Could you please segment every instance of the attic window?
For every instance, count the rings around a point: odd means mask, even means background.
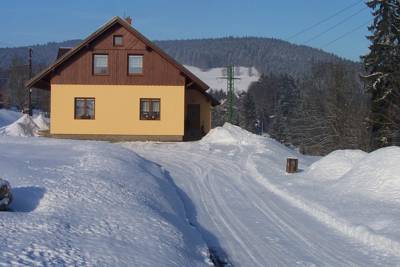
[[[106,54],[94,54],[93,57],[93,74],[98,75],[104,75],[108,74],[108,55]]]
[[[128,55],[128,72],[130,75],[139,74],[143,74],[143,55]]]
[[[122,46],[123,44],[123,36],[121,35],[114,35],[113,38],[113,45],[116,46]]]

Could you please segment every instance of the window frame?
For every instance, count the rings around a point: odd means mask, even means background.
[[[116,47],[120,47],[124,45],[124,36],[122,35],[113,35],[113,46]],[[121,38],[122,40],[121,44],[116,44],[115,42],[115,38]]]
[[[96,101],[95,97],[75,97],[74,100],[74,120],[95,120],[96,116],[96,110],[95,105],[96,107]],[[93,100],[94,104],[93,105],[93,117],[91,118],[81,118],[77,117],[77,101],[79,100],[84,100],[85,102],[86,110],[87,108],[87,100]],[[86,112],[87,114],[87,109]]]
[[[105,76],[109,75],[109,54],[107,53],[93,53],[92,56],[92,75],[99,76]],[[107,69],[106,73],[95,73],[95,56],[98,56],[96,55],[102,56],[100,55],[105,56],[107,56]]]
[[[127,72],[128,76],[140,76],[144,75],[144,63],[145,65],[144,58],[144,54],[128,54],[127,57]],[[138,73],[130,73],[130,67],[129,62],[130,64],[129,58],[132,56],[138,56],[142,57],[142,72]]]
[[[140,98],[139,112],[139,119],[142,121],[160,121],[161,119],[161,99],[159,98]],[[159,107],[158,116],[159,117],[154,118],[153,119],[151,115],[150,118],[146,118],[143,116],[142,115],[143,112],[142,107],[142,102],[145,102],[143,101],[147,101],[151,104],[149,104],[149,109],[150,109],[149,113],[154,113],[153,108],[153,102],[158,102]]]

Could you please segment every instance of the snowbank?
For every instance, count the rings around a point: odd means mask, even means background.
[[[7,126],[0,128],[0,135],[6,136],[10,136],[27,137],[36,136],[39,129],[39,128],[33,120],[29,115],[26,114],[13,123]]]
[[[318,179],[329,180],[336,180],[352,169],[359,161],[367,155],[367,153],[363,151],[359,150],[338,150],[333,152],[312,164],[308,170],[308,174]]]
[[[0,127],[3,127],[8,125],[16,121],[23,115],[22,113],[6,109],[0,109]]]
[[[74,141],[32,138],[20,138],[0,136],[0,176],[8,180],[13,188],[14,201],[10,208],[16,212],[0,212],[0,220],[2,229],[0,247],[0,262],[5,266],[193,266],[208,266],[206,246],[199,233],[187,221],[183,204],[177,193],[177,188],[159,166],[140,157],[135,153],[119,146],[103,142]]]
[[[370,198],[371,197],[377,200],[393,202],[400,202],[400,147],[387,147],[375,151],[362,158],[357,164],[339,180],[336,186],[340,188],[345,192],[350,193],[355,192]]]
[[[203,143],[216,144],[244,145],[255,144],[261,142],[266,140],[262,137],[249,132],[243,129],[238,126],[233,125],[229,123],[225,123],[222,127],[217,127],[213,129],[201,140]]]
[[[43,114],[38,114],[40,115],[34,116],[33,120],[36,125],[38,126],[39,130],[44,131],[50,130],[49,129],[49,124],[50,126],[49,119],[44,116]]]
[[[41,114],[34,116],[33,118],[26,114],[24,114],[17,120],[6,126],[0,128],[0,135],[5,136],[29,137],[36,136],[39,130],[49,130],[49,120]]]

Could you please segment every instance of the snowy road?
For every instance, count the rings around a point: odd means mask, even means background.
[[[209,246],[214,247],[221,255],[225,254],[229,262],[234,266],[386,266],[399,264],[400,256],[377,250],[343,234],[318,220],[280,195],[266,183],[260,183],[260,175],[268,182],[268,177],[276,178],[283,175],[284,158],[295,153],[274,143],[247,145],[215,144],[196,142],[194,143],[168,144],[146,143],[129,143],[125,145],[147,159],[154,161],[164,167],[192,204],[187,207],[191,222],[198,227]],[[307,164],[307,158],[301,158],[302,162]],[[260,162],[265,162],[266,166],[259,166]],[[260,174],[259,168],[265,171]]]

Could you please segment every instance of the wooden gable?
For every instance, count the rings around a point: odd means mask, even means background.
[[[54,75],[51,79],[51,83],[58,84],[105,84],[128,85],[185,85],[185,78],[178,69],[125,28],[118,24],[115,24],[91,43],[86,46],[58,68]],[[93,75],[93,54],[108,54],[108,75]],[[143,55],[143,74],[135,75],[128,75],[128,55]],[[114,46],[113,39],[115,35],[123,37],[123,46]]]
[[[206,84],[149,40],[124,20],[118,17],[115,17],[108,22],[88,37],[80,44],[71,50],[63,51],[53,64],[38,74],[26,83],[27,88],[33,87],[50,90],[50,84],[88,84],[143,85],[183,85],[187,87],[194,87],[198,90],[210,101],[212,105],[217,105],[220,103],[206,92],[210,87]],[[93,75],[93,53],[104,53],[108,54],[108,71],[107,75]],[[128,54],[138,54],[143,55],[144,59],[143,66],[143,74],[139,75],[128,75]],[[113,35],[119,35],[124,37],[123,46],[113,46]]]

